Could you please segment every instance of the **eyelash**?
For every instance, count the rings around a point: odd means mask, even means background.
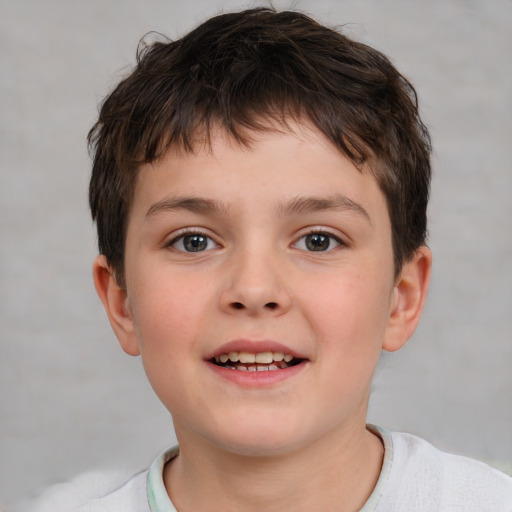
[[[327,231],[320,229],[315,229],[313,228],[308,231],[300,236],[297,241],[293,244],[296,249],[301,240],[304,240],[308,237],[314,235],[319,235],[328,238],[328,244],[326,248],[317,250],[309,249],[300,249],[309,252],[329,252],[339,247],[345,247],[348,245],[341,238]],[[331,247],[333,239],[337,245],[335,247]]]
[[[183,230],[169,241],[165,245],[165,247],[176,250],[180,252],[185,253],[204,252],[212,248],[207,246],[212,242],[215,246],[219,245],[214,241],[212,237],[201,231],[196,229],[187,228]],[[206,240],[207,247],[204,249],[195,251],[193,250],[188,250],[175,247],[180,241],[183,244],[186,237],[193,237],[191,236],[202,237]]]
[[[309,252],[328,252],[341,246],[348,246],[345,242],[337,236],[327,231],[319,229],[310,229],[309,231],[301,235],[292,245],[292,247]],[[164,245],[166,247],[185,253],[204,252],[212,249],[212,247],[207,247],[212,243],[218,247],[218,245],[212,238],[202,231],[190,228],[189,228],[183,230]],[[205,239],[206,246],[197,250],[187,250],[184,245],[182,249],[175,246],[180,242],[184,244],[186,237],[193,237],[191,236],[202,237]],[[306,238],[315,235],[326,238],[328,242],[326,248],[313,249],[307,246]],[[299,243],[303,240],[306,247],[303,248],[299,247]],[[337,245],[331,248],[333,240]]]

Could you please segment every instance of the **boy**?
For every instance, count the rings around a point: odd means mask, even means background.
[[[431,256],[426,244],[426,215],[430,178],[430,139],[419,117],[414,88],[380,53],[324,27],[298,13],[258,9],[211,18],[179,41],[153,44],[140,52],[137,68],[107,98],[89,138],[95,154],[90,190],[91,213],[97,223],[100,254],[94,264],[94,282],[121,346],[130,355],[140,355],[152,387],[172,415],[179,446],[159,456],[147,472],[136,475],[121,488],[84,505],[83,511],[363,511],[512,511],[512,479],[476,461],[441,453],[420,439],[365,425],[371,379],[381,350],[395,351],[404,345],[419,322],[430,278]]]

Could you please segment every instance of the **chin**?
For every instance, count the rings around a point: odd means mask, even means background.
[[[242,441],[227,443],[222,447],[224,450],[234,455],[246,457],[263,457],[267,458],[272,457],[277,457],[286,455],[294,451],[294,447],[288,442],[284,443],[274,442],[265,442],[253,440],[245,440],[247,441]]]
[[[305,435],[305,432],[292,428],[288,424],[285,429],[282,421],[275,421],[268,425],[262,425],[261,422],[254,422],[250,425],[245,422],[241,425],[237,425],[236,431],[225,432],[212,441],[219,447],[230,453],[242,456],[261,457],[269,457],[286,455],[292,452],[308,442],[309,436]]]

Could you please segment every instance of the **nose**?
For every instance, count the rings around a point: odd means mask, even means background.
[[[285,286],[286,276],[285,270],[279,263],[279,257],[270,257],[261,253],[247,250],[243,253],[239,254],[228,263],[229,267],[225,287],[221,294],[220,300],[222,309],[231,314],[245,314],[249,316],[269,315],[278,316],[289,310],[292,301],[289,292]]]

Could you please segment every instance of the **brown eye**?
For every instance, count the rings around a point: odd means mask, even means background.
[[[330,245],[330,238],[323,234],[319,233],[315,233],[306,236],[305,241],[306,247],[311,251],[324,251],[328,249]]]
[[[313,232],[303,236],[294,244],[295,248],[307,251],[324,252],[336,248],[344,243],[332,234],[321,232]]]

